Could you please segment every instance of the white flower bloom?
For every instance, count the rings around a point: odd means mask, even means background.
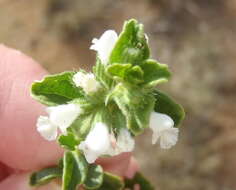
[[[176,144],[178,139],[178,132],[179,132],[178,128],[175,128],[174,126],[174,122],[171,117],[168,116],[168,115],[155,112],[152,112],[150,118],[150,127],[153,131],[152,144],[155,144],[160,138],[160,144],[161,148],[165,149],[169,149],[170,148]]]
[[[135,142],[129,131],[126,129],[122,128],[119,133],[117,139],[115,138],[114,134],[110,134],[111,145],[107,152],[106,153],[107,155],[114,156],[120,154],[124,152],[132,152],[134,148],[135,144]]]
[[[92,163],[100,156],[105,154],[110,147],[111,145],[109,130],[106,124],[99,122],[100,123],[96,123],[96,124],[92,130],[90,131],[85,140],[81,142],[78,148],[83,151],[86,159],[88,163]]]
[[[57,132],[58,128],[60,129],[62,133],[66,133],[66,130],[73,122],[78,116],[81,112],[81,109],[79,105],[73,104],[64,104],[66,105],[62,105],[49,107],[46,110],[49,115],[49,117],[44,116],[40,116],[38,119],[37,124],[37,129],[40,134],[46,139],[50,141],[55,140],[57,136]]]
[[[38,119],[37,124],[37,130],[41,135],[43,137],[47,140],[50,141],[55,140],[57,136],[57,126],[53,125],[50,121],[48,117],[42,116],[41,115]]]
[[[73,81],[77,87],[79,87],[83,88],[84,91],[88,94],[88,93],[92,93],[97,91],[99,89],[100,85],[96,80],[94,75],[91,73],[86,74],[81,72],[77,72],[73,77]]]
[[[115,136],[113,132],[109,134],[110,145],[106,152],[105,151],[104,155],[114,156],[119,154],[117,147],[117,141]]]
[[[83,151],[86,159],[88,163],[93,163],[99,157],[103,155],[107,155],[114,156],[119,154],[123,152],[129,152],[133,151],[135,142],[131,135],[127,129],[122,129],[116,139],[113,133],[109,133],[109,130],[105,123],[97,123],[91,131],[90,131],[85,140],[81,142],[78,148]]]
[[[46,110],[49,115],[49,120],[50,118],[51,123],[59,127],[62,132],[62,133],[66,133],[66,130],[73,122],[78,116],[81,112],[81,109],[79,105],[71,103],[72,104],[68,104],[56,106],[48,107]]]
[[[126,129],[122,128],[119,133],[117,139],[117,147],[119,151],[120,149],[120,153],[125,152],[129,152],[133,151],[135,144],[135,142],[129,131]]]
[[[113,30],[106,30],[99,39],[94,38],[92,41],[93,45],[91,45],[90,49],[94,50],[98,52],[98,55],[104,65],[105,64],[108,62],[110,54],[116,43],[118,39],[118,37],[117,33]]]

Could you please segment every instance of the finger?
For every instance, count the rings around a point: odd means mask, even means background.
[[[127,170],[129,165],[132,154],[130,153],[122,153],[122,154],[112,157],[103,158],[99,159],[98,160],[96,163],[102,165],[104,170],[105,170],[114,174],[121,176],[125,176]]]
[[[140,185],[139,184],[135,184],[134,186],[134,190],[140,190]]]
[[[1,181],[10,175],[11,171],[12,170],[5,165],[1,163],[0,164],[0,181]]]
[[[18,51],[6,47],[0,44],[0,74],[1,78],[0,83],[0,140],[1,138],[0,147],[0,161],[1,161],[11,167],[23,170],[29,170],[38,168],[55,163],[55,161],[60,155],[61,151],[55,143],[46,141],[36,132],[35,125],[37,117],[43,113],[44,107],[32,99],[30,96],[29,90],[32,82],[37,79],[41,79],[47,72],[40,67],[36,62]]]
[[[59,190],[61,189],[59,185],[54,182],[52,182],[46,185],[44,185],[40,187],[36,188],[30,187],[29,182],[29,175],[28,173],[24,173],[22,174],[16,174],[12,175],[0,183],[0,189],[3,190]]]
[[[131,157],[128,168],[127,169],[125,175],[125,177],[130,178],[130,179],[134,177],[134,176],[137,172],[139,169],[139,167],[137,161],[134,157]]]

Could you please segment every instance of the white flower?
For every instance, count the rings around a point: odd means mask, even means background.
[[[73,122],[78,116],[81,112],[81,109],[79,105],[75,104],[66,104],[64,105],[54,106],[46,108],[46,111],[49,115],[49,117],[44,116],[40,116],[38,119],[37,124],[37,131],[46,139],[50,141],[55,140],[57,136],[57,132],[58,128],[60,129],[62,133],[66,133],[66,130]]]
[[[94,50],[98,52],[98,55],[104,65],[105,64],[108,62],[110,54],[116,43],[118,39],[118,37],[117,33],[113,30],[106,30],[99,39],[94,38],[92,41],[93,45],[90,46],[90,49]]]
[[[78,116],[81,112],[81,109],[79,105],[71,103],[72,104],[68,104],[56,106],[48,107],[46,110],[49,115],[49,117],[50,121],[55,125],[58,126],[63,133],[66,133],[66,130],[73,122]]]
[[[126,129],[122,128],[119,133],[117,139],[117,149],[120,150],[120,154],[122,152],[129,152],[133,151],[135,143],[135,142],[129,131]]]
[[[175,128],[174,125],[174,121],[168,115],[155,112],[152,112],[150,118],[150,127],[153,131],[152,144],[155,144],[160,138],[160,144],[161,148],[165,149],[169,149],[170,148],[176,144],[178,139],[178,132],[179,132],[178,128]]]
[[[41,135],[42,136],[47,140],[50,141],[55,140],[57,136],[57,126],[52,124],[48,117],[44,116],[40,116],[37,121],[37,130]]]
[[[112,131],[109,135],[110,146],[109,147],[104,154],[105,155],[114,156],[119,154],[117,151],[116,146],[117,142],[115,136],[113,132]]]
[[[132,152],[134,148],[135,144],[135,142],[129,131],[126,129],[122,128],[119,132],[119,133],[116,139],[113,133],[111,134],[110,135],[111,145],[107,152],[106,153],[107,155],[114,156],[120,154],[124,152]]]
[[[96,81],[95,76],[91,73],[86,74],[81,72],[77,72],[73,77],[73,81],[77,87],[79,87],[83,88],[83,90],[87,93],[92,93],[97,91],[100,86],[100,84]]]
[[[94,128],[90,131],[85,140],[81,142],[78,148],[83,151],[86,159],[88,163],[92,163],[100,156],[105,154],[110,147],[111,145],[109,130],[106,124],[100,122],[95,124]]]
[[[123,152],[129,152],[133,151],[135,142],[134,141],[134,140],[127,129],[121,129],[117,139],[116,139],[113,133],[109,133],[109,130],[106,124],[102,123],[96,123],[96,124],[92,130],[90,131],[85,140],[81,142],[78,148],[83,151],[86,159],[88,163],[93,163],[99,157],[105,155],[115,156]]]

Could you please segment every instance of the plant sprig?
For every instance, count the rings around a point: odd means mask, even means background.
[[[48,106],[46,110],[49,116],[40,116],[37,123],[37,130],[46,140],[53,140],[57,139],[59,145],[65,149],[64,156],[57,166],[46,168],[32,174],[30,181],[31,186],[36,186],[45,184],[56,178],[62,179],[62,190],[74,190],[81,185],[84,189],[117,190],[121,190],[125,188],[134,188],[135,184],[138,184],[142,190],[150,190],[154,189],[150,183],[138,172],[133,179],[127,179],[124,181],[119,177],[104,171],[102,167],[94,163],[97,157],[118,155],[123,152],[131,152],[135,146],[134,137],[143,133],[146,128],[150,127],[153,131],[153,144],[159,140],[162,148],[169,148],[176,144],[179,131],[177,127],[184,117],[184,112],[183,108],[164,93],[156,89],[157,85],[168,81],[171,75],[168,66],[150,58],[150,52],[148,44],[147,36],[144,32],[143,25],[138,23],[136,20],[132,19],[125,22],[123,29],[119,36],[112,30],[107,31],[102,35],[100,39],[93,39],[93,45],[89,48],[97,51],[97,55],[96,64],[93,69],[93,73],[88,73],[82,70],[78,71],[69,71],[54,75],[46,76],[43,80],[32,83],[31,93],[32,97],[44,105]],[[58,137],[58,130],[62,131]]]

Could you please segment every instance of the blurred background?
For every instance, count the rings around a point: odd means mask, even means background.
[[[0,0],[0,42],[14,48],[18,49],[31,56],[52,73],[81,68],[89,71],[95,60],[95,53],[89,50],[92,38],[98,37],[107,29],[114,29],[119,33],[125,19],[136,18],[145,25],[145,30],[149,37],[150,45],[152,49],[152,57],[163,63],[167,63],[173,73],[173,77],[169,83],[159,87],[168,93],[184,106],[186,113],[186,118],[181,127],[180,140],[177,146],[170,150],[161,150],[158,145],[152,146],[150,140],[151,131],[137,138],[138,143],[136,147],[135,154],[141,166],[142,171],[153,181],[157,190],[236,190],[236,184],[236,61],[236,0],[122,0],[118,1],[110,0]]]

